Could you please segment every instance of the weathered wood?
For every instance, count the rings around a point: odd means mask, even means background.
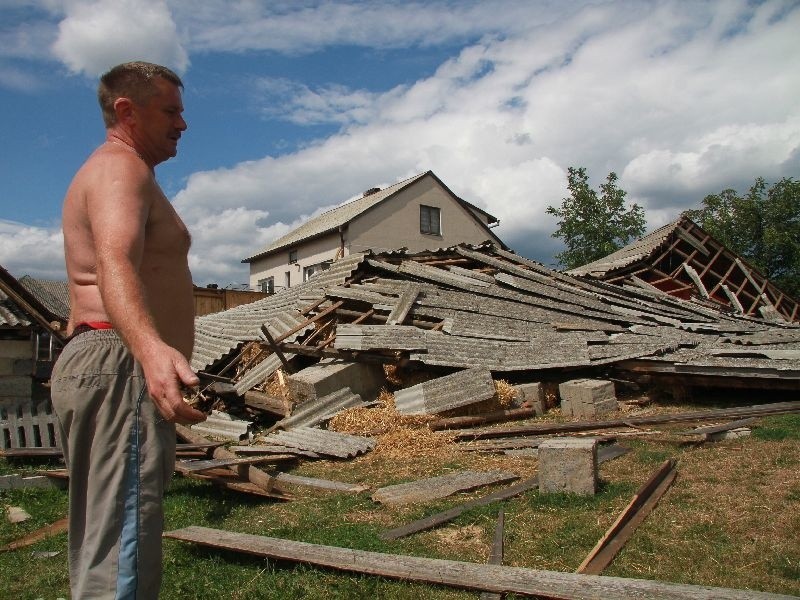
[[[456,439],[486,439],[500,437],[552,434],[635,426],[713,420],[736,417],[762,416],[800,412],[800,401],[795,401],[736,408],[686,412],[673,414],[633,417],[603,421],[589,421],[566,423],[543,423],[517,427],[503,427],[460,431],[455,434]]]
[[[261,330],[268,342],[272,350],[278,357],[282,364],[285,372],[292,374],[294,370],[291,366],[283,353],[270,333],[266,325],[262,325]]]
[[[281,500],[294,500],[293,496],[289,494],[273,490],[268,492],[257,486],[247,481],[232,479],[231,476],[236,476],[225,468],[201,473],[196,473],[188,472],[183,475],[189,478],[204,480],[224,488],[241,493],[245,493],[262,497]]]
[[[14,550],[30,546],[42,540],[57,534],[68,531],[68,517],[64,518],[30,533],[0,548],[0,553]]]
[[[630,538],[636,529],[649,514],[674,480],[676,476],[675,459],[668,459],[657,469],[639,489],[630,502],[580,565],[576,572],[594,575],[599,575],[613,560],[616,555]]]
[[[280,539],[195,526],[164,533],[165,537],[221,549],[280,560],[292,561],[351,572],[375,575],[396,579],[430,583],[465,589],[480,590],[566,600],[639,600],[646,598],[653,600],[776,600],[780,599],[789,600],[789,596],[738,590],[614,577],[582,575],[499,565],[489,565],[365,551]]]
[[[251,483],[259,487],[269,493],[274,491],[279,497],[284,497],[287,491],[278,486],[274,477],[251,465],[236,466],[236,472]],[[209,441],[203,436],[182,425],[176,424],[176,432],[179,437],[184,440],[191,443],[206,443]],[[214,458],[238,458],[235,454],[222,447],[214,448],[213,455]]]
[[[429,423],[429,428],[434,431],[452,428],[468,427],[485,424],[514,420],[521,420],[535,416],[536,412],[533,408],[517,408],[490,412],[477,415],[445,418],[441,418]]]
[[[504,510],[500,509],[498,516],[491,549],[487,563],[491,565],[502,565],[504,556]],[[503,594],[492,592],[483,592],[480,597],[480,600],[502,600]]]
[[[727,431],[738,428],[750,426],[758,420],[753,417],[751,417],[713,426],[701,427],[691,430],[680,431],[674,433],[681,435],[705,435]]]
[[[357,494],[369,489],[369,487],[361,484],[353,484],[342,482],[310,477],[298,476],[286,473],[279,473],[274,477],[282,483],[328,491],[351,493]]]
[[[459,492],[471,490],[487,485],[507,482],[520,478],[513,473],[492,471],[488,472],[462,471],[441,476],[383,487],[375,491],[372,496],[372,500],[383,504],[396,505],[430,501],[446,497]]]
[[[277,455],[263,455],[250,457],[218,458],[206,460],[194,460],[178,461],[175,469],[182,473],[193,472],[200,472],[215,468],[239,466],[262,463],[270,463],[295,460],[298,458],[294,455],[288,454],[281,454]]]
[[[468,510],[478,507],[485,506],[494,502],[511,498],[520,495],[529,490],[538,488],[538,476],[534,476],[517,484],[456,506],[452,508],[429,516],[399,527],[382,532],[379,536],[382,540],[392,541],[416,533],[439,526],[456,518]]]
[[[452,508],[415,521],[400,527],[385,531],[378,536],[382,539],[387,540],[395,540],[422,531],[433,528],[456,518],[468,510],[517,496],[531,489],[538,488],[538,476],[534,476],[510,487],[492,493],[480,498],[472,500]],[[615,446],[601,448],[598,452],[598,464],[602,463],[627,453],[630,449]]]
[[[280,398],[272,396],[256,390],[248,390],[244,395],[245,405],[256,410],[267,412],[282,418],[286,416],[286,403]]]

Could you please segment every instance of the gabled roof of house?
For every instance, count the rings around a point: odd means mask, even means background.
[[[401,191],[429,174],[457,201],[466,207],[472,215],[476,211],[482,213],[487,217],[489,222],[499,222],[497,218],[480,208],[458,197],[431,171],[427,171],[370,194],[365,193],[362,197],[332,209],[307,221],[284,236],[276,240],[256,254],[242,260],[243,263],[248,263],[281,250],[337,230],[372,208],[394,196]],[[497,242],[503,244],[494,235],[490,233],[491,237]]]
[[[649,285],[674,296],[685,298],[693,296],[725,306],[741,314],[752,316],[772,314],[774,318],[781,318],[796,323],[800,317],[800,303],[777,287],[754,267],[726,247],[688,217],[683,215],[676,220],[658,229],[637,241],[605,257],[568,271],[569,275],[590,277],[617,284],[628,283],[639,285]]]

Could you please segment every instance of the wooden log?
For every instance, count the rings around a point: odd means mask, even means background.
[[[751,425],[756,422],[757,418],[751,417],[713,426],[701,427],[691,430],[679,431],[681,432],[674,432],[681,435],[706,435],[728,431],[742,427],[746,427]]]
[[[649,514],[674,480],[676,476],[675,459],[668,459],[657,469],[639,489],[630,502],[580,565],[576,572],[594,575],[598,575],[607,567],[633,534],[635,530]]]
[[[286,417],[286,403],[280,398],[275,397],[256,390],[248,390],[244,395],[245,405],[256,410],[267,412],[281,418]]]
[[[787,600],[790,596],[739,590],[625,578],[574,574],[499,565],[490,565],[366,551],[321,545],[195,526],[164,533],[164,537],[231,551],[236,551],[257,556],[403,580],[430,583],[465,589],[569,600],[639,600],[646,598],[653,600]]]

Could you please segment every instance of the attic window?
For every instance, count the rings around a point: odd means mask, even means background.
[[[420,205],[420,232],[424,234],[441,235],[441,229],[440,208],[423,205]]]
[[[297,249],[293,249],[289,251],[288,263],[292,264],[297,263],[298,259],[298,254]]]

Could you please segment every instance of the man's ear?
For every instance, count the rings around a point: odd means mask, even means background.
[[[117,98],[114,103],[114,108],[118,123],[130,123],[134,116],[133,103],[131,99],[123,97]]]

